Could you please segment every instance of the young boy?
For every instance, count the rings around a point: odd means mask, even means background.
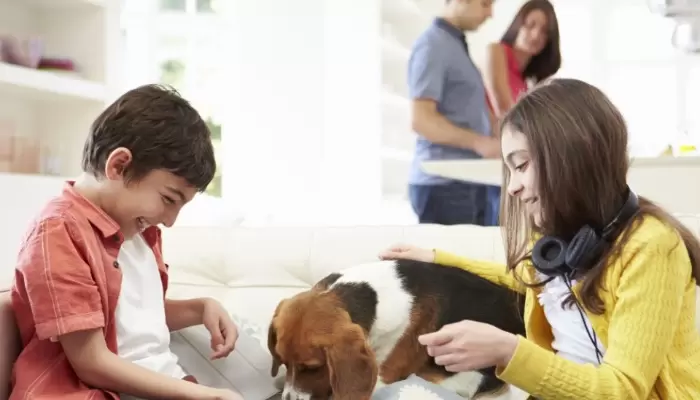
[[[174,399],[241,399],[236,393],[200,385],[179,366],[177,357],[170,351],[170,332],[203,323],[212,334],[213,358],[225,357],[232,351],[237,335],[236,327],[221,305],[212,299],[170,300],[164,297],[167,286],[167,266],[162,260],[159,224],[172,227],[181,208],[211,182],[216,166],[209,130],[196,110],[175,92],[158,86],[148,85],[129,91],[114,102],[93,123],[83,150],[82,164],[83,174],[78,180],[67,182],[61,195],[49,202],[27,232],[19,255],[12,301],[24,347],[15,364],[11,399],[114,399],[123,398]]]

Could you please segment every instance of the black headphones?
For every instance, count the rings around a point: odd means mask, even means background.
[[[628,188],[626,200],[617,214],[600,232],[588,225],[582,226],[569,243],[559,238],[551,236],[544,236],[535,243],[531,256],[532,262],[536,270],[552,279],[556,277],[561,277],[569,290],[573,293],[571,281],[578,272],[585,272],[594,266],[600,259],[605,248],[605,245],[613,241],[621,225],[627,223],[636,213],[639,209],[639,201],[637,195]],[[597,360],[600,364],[604,354],[599,350],[596,333],[589,330],[582,308],[576,299],[575,303],[587,334],[594,347]]]
[[[593,267],[602,255],[606,245],[614,240],[620,226],[628,222],[636,213],[639,209],[638,196],[628,188],[626,200],[617,214],[600,232],[588,225],[583,226],[575,235],[569,243],[557,237],[551,236],[544,236],[535,243],[531,254],[532,262],[536,270],[549,277],[563,276],[569,278],[579,272],[584,272]]]

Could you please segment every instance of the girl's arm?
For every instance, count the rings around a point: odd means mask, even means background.
[[[476,260],[456,255],[436,248],[435,253],[435,263],[446,266],[459,268],[480,276],[492,282],[523,294],[525,293],[525,287],[520,284],[515,278],[512,272],[507,271],[506,265],[497,262]]]
[[[500,43],[491,43],[488,48],[486,60],[485,77],[485,85],[492,99],[495,116],[499,117],[512,107],[514,103],[508,81],[507,62],[505,51]]]
[[[232,398],[222,390],[208,387],[171,377],[155,372],[123,359],[109,350],[106,345],[102,328],[83,331],[77,331],[59,337],[60,342],[69,361],[81,381],[93,387],[109,390],[119,393],[124,393],[141,398],[176,400],[215,400]]]
[[[623,252],[624,269],[616,286],[610,289],[616,298],[615,306],[610,312],[609,328],[607,334],[606,353],[601,365],[597,367],[590,364],[583,365],[568,360],[540,347],[527,339],[520,338],[514,354],[505,368],[496,369],[499,377],[536,397],[546,399],[577,400],[618,399],[641,400],[650,398],[654,384],[666,359],[680,322],[685,318],[694,318],[689,313],[681,314],[684,299],[688,294],[691,271],[690,261],[685,247],[677,234],[667,231],[645,241],[641,246],[635,244],[634,253]]]

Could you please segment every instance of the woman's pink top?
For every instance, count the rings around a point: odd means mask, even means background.
[[[508,81],[511,91],[512,97],[514,101],[524,92],[528,91],[528,87],[521,72],[512,47],[505,43],[501,43],[501,45],[504,49],[506,57],[508,76]]]
[[[502,43],[500,44],[504,49],[506,55],[507,73],[508,84],[511,91],[512,99],[515,102],[521,94],[528,90],[528,86],[524,79],[520,70],[512,48],[508,44]],[[493,105],[489,96],[487,96],[487,104],[491,111],[495,113]]]

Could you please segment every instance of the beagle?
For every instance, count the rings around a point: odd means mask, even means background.
[[[269,328],[268,347],[273,357],[272,376],[277,376],[280,366],[285,365],[287,369],[282,399],[287,400],[346,400],[368,400],[377,388],[402,380],[413,374],[449,389],[468,399],[508,392],[508,386],[496,377],[494,367],[471,372],[452,373],[437,365],[418,341],[418,335],[435,331],[444,325],[467,319],[487,323],[514,334],[525,334],[522,315],[523,297],[514,292],[461,269],[410,260],[393,260],[361,264],[327,276],[309,290],[283,300],[278,304]]]

